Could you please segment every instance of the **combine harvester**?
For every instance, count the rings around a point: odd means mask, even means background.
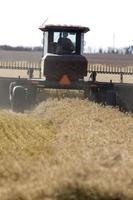
[[[40,68],[33,66],[24,66],[20,67],[19,65],[12,66],[12,68],[24,69],[22,68],[29,69],[29,78],[16,78],[14,79],[8,78],[8,86],[10,83],[9,91],[10,101],[13,111],[20,112],[24,112],[26,106],[31,104],[35,101],[38,91],[46,89],[62,89],[83,90],[84,92],[85,98],[106,105],[118,106],[122,109],[129,111],[133,111],[133,84],[120,83],[106,82],[99,82],[95,79],[98,73],[111,74],[120,74],[122,81],[122,77],[124,74],[133,75],[133,67],[114,67],[107,65],[90,65],[87,60],[83,54],[84,38],[84,34],[89,31],[89,27],[76,26],[58,25],[46,24],[39,29],[43,32],[43,54]],[[40,78],[32,78],[32,69],[40,69]],[[89,72],[91,79],[85,80],[85,76],[86,78]],[[5,66],[2,68],[6,69],[11,68],[10,64],[9,62],[9,66]],[[7,83],[7,78],[3,79],[0,80],[5,80]]]

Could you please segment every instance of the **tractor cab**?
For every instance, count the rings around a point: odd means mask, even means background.
[[[83,53],[84,39],[84,33],[88,32],[90,28],[78,26],[70,26],[52,25],[47,25],[43,27],[39,27],[41,28],[39,29],[43,31],[43,55],[44,57],[47,53],[60,54],[77,54],[79,55]]]
[[[56,25],[46,25],[39,28],[43,33],[43,47],[42,68],[42,76],[45,76],[46,80],[50,80],[59,81],[63,73],[67,74],[71,80],[76,80],[81,79],[86,75],[87,67],[87,61],[83,55],[84,39],[84,33],[88,32],[90,28],[86,27],[78,26]]]

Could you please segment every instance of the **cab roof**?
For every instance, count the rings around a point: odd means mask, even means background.
[[[67,24],[63,25],[59,25],[51,24],[45,24],[47,25],[43,25],[39,27],[40,30],[45,32],[46,31],[69,31],[76,32],[74,31],[78,32],[82,32],[86,33],[87,32],[91,30],[87,27],[81,26],[74,25],[76,26],[72,25],[65,25]]]

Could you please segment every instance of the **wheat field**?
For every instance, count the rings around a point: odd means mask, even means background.
[[[19,114],[6,110],[0,110],[0,200],[42,200],[46,199],[53,200],[126,200],[133,199],[133,129],[133,119],[132,114],[119,112],[117,108],[105,107],[88,101],[81,98],[56,98],[54,97],[42,102],[32,110],[28,111],[24,114]]]

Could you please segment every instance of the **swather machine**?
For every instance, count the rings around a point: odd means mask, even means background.
[[[57,25],[48,24],[39,28],[43,33],[43,54],[41,64],[41,78],[28,78],[24,80],[20,78],[14,82],[11,82],[9,90],[11,104],[14,111],[20,112],[24,112],[25,106],[27,103],[29,104],[35,100],[38,89],[39,90],[47,88],[52,89],[64,89],[83,90],[85,97],[96,102],[105,104],[110,105],[124,107],[124,103],[121,101],[120,94],[123,87],[130,88],[131,92],[133,89],[133,85],[117,84],[110,82],[97,82],[96,79],[97,71],[93,70],[88,72],[91,73],[91,80],[85,80],[85,77],[87,77],[88,71],[88,62],[83,54],[84,40],[84,34],[89,31],[88,27],[77,26]],[[129,102],[131,110],[133,109],[133,106],[131,102]]]

